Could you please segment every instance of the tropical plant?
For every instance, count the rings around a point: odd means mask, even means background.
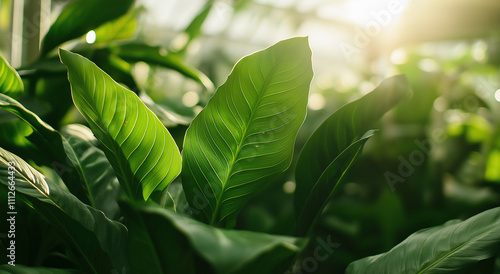
[[[101,8],[101,1],[74,1],[66,7],[45,36],[40,57],[33,64],[16,70],[0,57],[0,141],[0,192],[2,204],[10,207],[3,218],[8,220],[7,237],[1,238],[2,271],[20,273],[300,273],[315,271],[319,262],[334,255],[339,244],[319,236],[318,228],[332,199],[358,160],[367,141],[377,134],[376,123],[389,111],[412,94],[407,76],[397,75],[385,79],[370,93],[341,107],[327,117],[301,146],[295,141],[304,122],[313,72],[310,48],[306,37],[290,38],[242,58],[234,67],[224,83],[212,94],[212,83],[203,73],[184,64],[182,60],[187,44],[174,53],[165,53],[163,48],[129,40],[134,34],[136,9],[131,9],[133,1],[105,3],[118,9]],[[497,255],[500,244],[499,207],[478,214],[464,221],[452,220],[440,226],[418,231],[386,253],[350,262],[347,273],[433,273],[463,271]],[[155,102],[136,81],[130,68],[138,61],[171,69],[196,82],[204,88],[211,98],[197,115]],[[296,186],[293,201],[293,229],[281,234],[252,231],[238,226],[241,213],[249,202],[263,194],[292,173]],[[95,46],[79,45],[70,51],[56,47],[95,29],[99,39]],[[213,3],[207,5],[188,27],[189,41],[195,39]],[[51,107],[39,109],[30,100],[46,102]],[[69,118],[73,104],[80,114]],[[54,96],[55,86],[68,93]]]

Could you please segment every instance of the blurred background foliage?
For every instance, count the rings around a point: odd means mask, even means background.
[[[184,133],[193,117],[203,108],[218,85],[222,84],[237,60],[243,56],[292,36],[309,36],[315,73],[310,93],[307,118],[299,134],[296,145],[300,148],[316,127],[340,106],[369,92],[386,77],[401,73],[407,74],[414,92],[413,97],[386,115],[378,125],[379,131],[367,144],[361,158],[348,175],[340,191],[327,207],[316,232],[317,236],[340,244],[328,258],[319,264],[319,272],[342,271],[353,260],[387,251],[417,229],[443,224],[450,219],[467,217],[500,204],[500,3],[493,0],[467,1],[463,0],[213,0],[138,0],[134,1],[88,1],[88,6],[95,5],[95,17],[78,20],[98,20],[99,14],[129,3],[134,6],[124,15],[95,25],[95,29],[86,29],[61,46],[88,57],[115,79],[137,93],[165,124],[181,148]],[[0,0],[0,54],[18,70],[23,80],[25,92],[12,95],[57,130],[68,123],[85,122],[72,105],[65,67],[59,62],[55,49],[44,47],[43,38],[65,6],[79,1],[57,0]],[[256,195],[239,216],[237,228],[277,234],[291,234],[294,224],[292,194],[295,188],[293,176],[287,173],[278,181]],[[0,111],[0,145],[44,170],[45,162],[38,149],[27,138],[32,129],[14,116]],[[477,269],[500,271],[499,259],[481,262]],[[59,243],[39,238],[39,249],[52,248]],[[41,220],[35,220],[41,228],[48,226]]]

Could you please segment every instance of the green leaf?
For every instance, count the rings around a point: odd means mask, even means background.
[[[347,269],[346,273],[456,273],[478,262],[496,255],[500,249],[500,208],[494,208],[481,213],[461,222],[450,221],[443,225],[417,231],[399,244],[386,253],[361,259],[350,264]]]
[[[107,22],[115,19],[125,14],[134,4],[135,0],[76,0],[66,6],[56,20],[51,26],[44,38],[41,47],[41,55],[44,56],[57,46],[67,41],[81,36]]]
[[[190,43],[200,35],[203,24],[208,16],[214,5],[214,0],[209,0],[187,27],[173,42],[174,50],[179,54],[184,54],[188,47]]]
[[[119,218],[119,209],[117,201],[120,188],[118,180],[114,172],[103,151],[97,147],[97,142],[90,129],[82,125],[73,124],[65,127],[61,130],[61,134],[65,137],[75,154],[75,159],[81,166],[83,177],[88,187],[89,196],[92,200],[92,203],[96,209],[103,211],[109,218],[114,219]]]
[[[373,133],[367,131],[389,110],[402,100],[410,95],[411,89],[405,76],[399,75],[384,80],[375,90],[359,99],[342,107],[324,121],[305,144],[299,156],[295,170],[296,187],[294,204],[297,220],[296,235],[306,235],[313,226],[316,220],[331,197],[344,175],[361,151],[365,142]]]
[[[47,179],[22,159],[0,147],[0,183],[7,187],[10,191],[16,191],[16,196],[22,196],[34,209],[45,217],[56,228],[71,247],[78,260],[77,264],[88,273],[109,273],[113,268],[120,270],[127,267],[128,262],[125,245],[127,234],[126,228],[120,223],[110,220],[101,212],[81,202],[74,196],[51,181]],[[15,184],[12,183],[11,177],[15,178]],[[15,218],[23,218],[17,214]]]
[[[136,43],[130,43],[117,46],[112,48],[114,54],[128,62],[134,63],[142,61],[152,65],[156,65],[171,69],[176,71],[187,77],[192,79],[200,83],[209,90],[213,90],[213,85],[209,78],[197,69],[186,66],[178,56],[167,52],[167,50],[159,47]]]
[[[101,143],[106,156],[113,167],[124,190],[130,197],[147,200],[154,191],[162,191],[179,175],[181,168],[181,160],[179,151],[170,134],[158,119],[140,100],[136,94],[120,85],[89,60],[79,55],[61,49],[60,56],[62,61],[68,68],[69,80],[71,84],[73,100],[76,106],[88,122],[94,134]]]
[[[96,37],[95,44],[104,44],[132,38],[135,33],[137,25],[137,18],[139,14],[145,8],[135,8],[130,10],[127,14],[113,21],[108,22],[95,29]]]
[[[10,96],[14,96],[19,94],[23,92],[24,88],[22,81],[19,75],[14,68],[12,68],[4,58],[0,55],[0,93],[6,94]]]
[[[0,94],[0,107],[12,113],[32,127],[34,133],[29,138],[30,141],[37,145],[38,148],[45,152],[51,162],[51,167],[55,169],[61,177],[70,191],[81,200],[92,205],[91,199],[88,195],[85,180],[81,180],[82,172],[78,163],[75,162],[74,152],[61,135],[49,125],[44,122],[34,113],[27,109],[17,101],[5,95]]]
[[[149,205],[129,204],[121,204],[123,210],[129,221],[129,228],[130,236],[129,249],[136,265],[132,265],[132,272],[137,273],[252,273],[277,273],[286,271],[287,263],[301,250],[302,239],[245,231],[227,230],[212,227],[175,213],[173,211]]]
[[[194,120],[186,133],[183,154],[183,186],[188,200],[193,208],[203,212],[201,218],[213,224],[217,224],[227,219],[231,222],[233,218],[253,193],[268,184],[273,176],[281,173],[287,169],[291,161],[296,134],[305,117],[309,86],[313,74],[311,66],[311,54],[308,44],[307,38],[294,38],[277,43],[265,50],[255,53],[240,60],[225,83],[221,86],[205,108]]]

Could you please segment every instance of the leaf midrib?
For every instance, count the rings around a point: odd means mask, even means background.
[[[215,225],[216,220],[219,214],[221,204],[221,200],[226,190],[227,184],[229,180],[233,173],[233,169],[244,142],[247,137],[247,134],[249,126],[253,120],[254,115],[264,97],[264,90],[268,87],[271,80],[275,75],[277,69],[277,65],[275,63],[271,71],[266,78],[259,63],[259,69],[261,74],[264,75],[265,81],[261,88],[257,92],[257,87],[256,87],[252,78],[250,72],[248,74],[252,84],[258,94],[258,99],[254,106],[250,107],[251,111],[250,117],[244,125],[244,129],[241,138],[240,142],[238,143],[236,151],[234,155],[231,160],[225,179],[222,183],[222,188],[219,194],[216,199],[216,208],[212,215],[212,217],[210,221],[210,225]],[[242,94],[246,101],[246,97],[242,88],[241,90]]]
[[[94,113],[99,121],[95,121],[90,115],[86,115],[106,136],[110,139],[111,145],[114,149],[111,148],[105,143],[101,140],[99,140],[102,145],[111,153],[114,155],[120,171],[121,175],[120,177],[125,181],[125,187],[126,191],[130,197],[135,197],[134,193],[131,188],[130,184],[134,184],[127,179],[127,171],[126,173],[128,162],[123,163],[122,158],[126,157],[121,157],[114,151],[116,150],[121,151],[121,146],[116,141],[107,129],[107,127],[103,128],[98,122],[102,122],[103,118],[100,112],[97,111],[94,107],[95,104],[91,104],[90,101],[95,102],[94,96],[85,92],[83,92],[78,88],[72,88],[72,92],[74,90],[86,103]],[[121,92],[125,93],[123,90],[116,89],[117,92]],[[93,75],[93,79],[96,79],[94,71],[92,70]],[[103,104],[107,95],[104,94]],[[104,78],[103,81],[107,81]],[[94,80],[94,85],[96,84]],[[126,114],[123,115],[126,117]],[[126,93],[125,97],[126,99]]]
[[[460,245],[448,252],[444,254],[431,264],[422,270],[417,273],[421,274],[419,273],[424,273],[432,268],[439,263],[446,259],[450,257],[455,253],[461,250],[463,247],[471,242],[475,242],[480,238],[481,238],[487,233],[491,231],[491,227],[489,227],[489,228],[478,235],[467,241],[466,241]]]

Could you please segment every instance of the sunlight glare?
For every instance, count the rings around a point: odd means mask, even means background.
[[[500,89],[498,89],[495,93],[495,97],[496,101],[500,102]]]
[[[193,91],[188,91],[190,92],[185,93],[182,98],[182,103],[187,107],[192,107],[196,105],[199,101],[199,97],[197,93]]]
[[[283,191],[288,194],[290,194],[294,193],[296,186],[295,182],[289,181],[287,181],[287,182],[283,184]]]
[[[408,57],[406,51],[403,49],[396,49],[398,50],[394,50],[391,54],[390,59],[393,64],[398,65],[404,64],[408,61]]]
[[[310,95],[308,103],[308,107],[312,110],[319,110],[324,108],[326,101],[323,95],[322,95],[318,93],[314,93]]]
[[[88,32],[86,36],[86,41],[88,44],[92,44],[95,43],[96,39],[96,34],[94,30],[92,30]]]

